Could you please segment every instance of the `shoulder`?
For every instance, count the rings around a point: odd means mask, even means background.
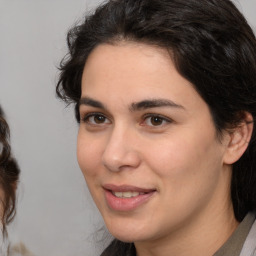
[[[256,256],[256,220],[254,220],[254,222],[245,241],[241,252],[240,255],[241,256]]]

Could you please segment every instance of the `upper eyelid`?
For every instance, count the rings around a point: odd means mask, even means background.
[[[80,118],[84,118],[82,119],[86,118],[96,115],[100,115],[105,117],[108,118],[106,115],[100,112],[88,112],[86,113],[82,113],[80,114]]]
[[[99,114],[103,115],[107,117],[112,117],[112,116],[107,110],[91,106],[85,105],[81,105],[79,108],[79,115],[82,116],[82,115],[85,116],[87,114],[93,113],[95,114]]]
[[[90,123],[86,121],[88,120],[87,119],[93,116],[94,116],[98,115],[103,116],[108,120],[109,120],[110,123],[112,123],[112,120],[107,116],[103,113],[101,112],[87,112],[89,113],[80,114],[80,122],[85,123]]]
[[[107,112],[101,109],[91,107],[87,109],[88,108],[81,108],[80,106],[79,111],[79,115],[82,116],[97,114],[102,115],[107,117],[110,116]]]
[[[107,112],[101,109],[97,111],[97,110],[84,110],[79,109],[80,121],[83,121],[84,119],[94,115],[101,115],[105,117],[111,121],[112,123],[114,119],[113,116],[109,113],[105,113]],[[174,120],[170,117],[167,116],[163,114],[161,114],[157,112],[148,112],[141,114],[140,115],[140,119],[144,120],[149,117],[157,117],[162,118],[162,119],[170,122],[174,122]],[[137,111],[140,112],[145,112],[143,111]]]
[[[153,113],[148,113],[143,115],[143,119],[145,119],[149,117],[158,117],[164,119],[162,120],[173,121],[171,122],[175,121],[171,118],[161,114]]]

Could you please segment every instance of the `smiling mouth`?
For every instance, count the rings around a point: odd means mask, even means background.
[[[146,194],[146,192],[134,192],[130,191],[124,192],[119,192],[111,191],[114,196],[118,198],[130,198],[137,197],[137,196]]]
[[[109,208],[118,212],[127,212],[132,211],[145,204],[152,198],[157,191],[156,189],[152,189],[144,188],[128,185],[122,185],[106,184],[103,186],[105,193],[104,191],[106,201]]]
[[[149,188],[143,188],[130,185],[118,185],[110,184],[106,184],[102,187],[106,190],[110,192],[115,196],[119,198],[129,198],[136,197],[140,195],[143,195],[157,191],[155,190],[157,189]]]

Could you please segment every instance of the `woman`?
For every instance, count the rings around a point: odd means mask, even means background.
[[[4,234],[6,231],[6,224],[11,222],[15,214],[15,201],[16,195],[15,193],[17,185],[20,170],[19,169],[16,162],[11,155],[11,151],[9,141],[9,128],[4,116],[2,109],[0,107],[0,141],[1,145],[0,164],[0,184],[2,197],[1,198],[1,217],[3,229]]]
[[[230,0],[111,0],[101,6],[80,25],[72,29],[68,35],[69,55],[61,62],[61,73],[57,87],[57,95],[67,102],[74,102],[77,120],[80,124],[77,146],[78,161],[92,196],[111,234],[116,238],[101,255],[178,255],[216,255],[255,255],[256,244],[254,235],[256,231],[255,217],[256,201],[256,158],[254,122],[256,113],[256,42],[254,34],[243,16]]]
[[[15,160],[11,157],[11,150],[9,142],[9,128],[4,116],[2,109],[0,107],[0,143],[1,147],[0,156],[0,179],[1,197],[0,195],[1,203],[0,211],[1,213],[1,219],[2,233],[5,237],[7,234],[6,229],[6,225],[10,223],[14,217],[15,213],[15,208],[16,188],[20,171]],[[6,254],[5,250],[3,245],[0,249],[1,256]]]

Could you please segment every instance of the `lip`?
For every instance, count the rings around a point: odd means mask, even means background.
[[[103,186],[105,198],[108,205],[112,210],[124,212],[131,211],[136,209],[147,202],[152,198],[156,191],[156,189],[141,188],[139,187],[128,185],[121,185],[107,184]],[[119,198],[115,196],[112,192],[135,192],[144,193],[137,196],[129,198]]]

